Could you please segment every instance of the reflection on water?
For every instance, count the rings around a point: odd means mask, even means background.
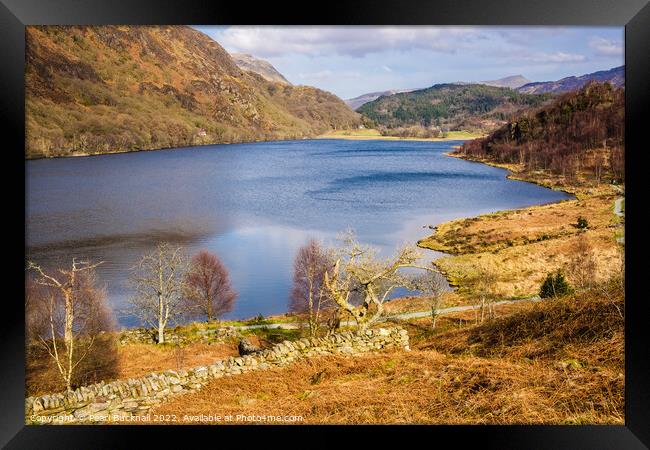
[[[337,234],[350,227],[356,230],[361,241],[379,247],[384,255],[406,241],[412,243],[430,233],[429,226],[451,219],[499,210],[551,202],[567,198],[565,194],[530,184],[505,179],[503,170],[442,155],[458,142],[370,141],[314,140],[212,146],[92,157],[27,161],[27,246],[30,259],[53,266],[76,256],[106,261],[99,270],[115,309],[121,309],[128,295],[128,270],[138,258],[162,240],[186,246],[190,254],[204,247],[218,254],[230,270],[233,282],[240,296],[230,318],[248,317],[260,313],[266,315],[286,310],[294,254],[311,236],[332,244]],[[132,320],[120,318],[122,325],[133,325]]]

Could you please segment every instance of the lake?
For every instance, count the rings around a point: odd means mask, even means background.
[[[352,227],[361,242],[377,246],[386,256],[402,243],[413,243],[431,233],[429,226],[453,219],[501,210],[553,202],[569,198],[567,194],[531,184],[506,179],[506,170],[443,155],[460,141],[439,142],[352,140],[300,140],[198,147],[86,157],[26,161],[26,248],[29,258],[42,265],[69,264],[72,256],[106,262],[97,270],[115,310],[123,308],[130,293],[128,282],[129,270],[142,254],[150,251],[162,240],[185,246],[190,254],[204,248],[217,253],[229,270],[234,288],[240,293],[235,308],[226,318],[246,318],[259,314],[268,315],[286,311],[295,253],[311,236],[334,245],[337,234]],[[119,317],[122,326],[137,325],[130,317]],[[431,259],[439,255],[428,251]]]

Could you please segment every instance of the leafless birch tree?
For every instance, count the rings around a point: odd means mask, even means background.
[[[331,258],[318,242],[312,239],[304,246],[299,249],[294,262],[294,268],[293,287],[291,293],[289,305],[289,311],[306,314],[308,327],[310,336],[316,336],[324,320],[333,319],[326,314],[335,306],[324,283],[324,276],[331,265]]]
[[[26,325],[28,341],[38,342],[48,353],[55,363],[67,390],[71,390],[74,376],[79,365],[91,352],[96,339],[101,332],[111,330],[113,326],[112,316],[106,302],[105,290],[97,286],[95,269],[100,263],[93,264],[87,261],[78,261],[73,257],[70,269],[62,269],[48,273],[40,266],[30,261],[26,268],[35,275],[28,284],[26,304]]]
[[[426,298],[430,308],[431,314],[431,321],[432,329],[436,328],[437,320],[439,316],[439,310],[442,304],[443,296],[448,289],[448,285],[446,279],[439,273],[435,271],[428,271],[414,279],[413,288],[417,290]]]
[[[465,282],[479,298],[479,309],[476,316],[476,322],[484,322],[487,313],[488,318],[493,318],[495,315],[493,302],[495,286],[498,278],[493,269],[481,264],[475,266],[475,271],[466,278]]]
[[[136,293],[129,299],[130,313],[139,318],[144,325],[157,331],[157,342],[160,344],[164,343],[164,331],[169,323],[185,312],[182,306],[184,285],[183,280],[188,266],[186,258],[181,247],[173,247],[166,243],[159,243],[155,251],[142,257],[138,264],[134,267],[130,282]]]

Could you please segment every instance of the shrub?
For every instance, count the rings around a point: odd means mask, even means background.
[[[566,280],[561,271],[556,271],[558,272],[548,274],[541,286],[539,294],[541,298],[550,298],[559,297],[570,294],[573,290]]]
[[[586,229],[588,226],[588,222],[585,218],[581,217],[578,217],[576,227],[579,229]]]

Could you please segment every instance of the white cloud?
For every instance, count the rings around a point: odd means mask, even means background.
[[[313,72],[304,72],[298,73],[298,77],[303,80],[317,81],[321,80],[334,79],[356,79],[361,77],[361,73],[354,71],[335,71],[327,69]]]
[[[613,40],[609,40],[601,37],[595,37],[591,39],[589,44],[591,48],[595,50],[598,55],[609,56],[623,56],[623,47],[622,42]]]
[[[327,70],[322,70],[322,71],[307,73],[299,73],[298,76],[302,79],[321,79],[328,78],[334,75],[333,71]]]
[[[459,46],[475,40],[485,39],[481,30],[474,27],[364,27],[360,26],[350,27],[274,27],[232,26],[221,32],[217,40],[230,51],[246,52],[261,57],[275,57],[290,54],[299,54],[309,56],[342,55],[359,57],[388,50],[402,51],[422,49],[445,53],[455,53]]]
[[[548,53],[535,53],[526,58],[527,59],[532,62],[539,63],[564,63],[581,62],[586,60],[586,57],[584,55],[571,53],[560,52]]]
[[[381,68],[386,72],[390,72],[388,73],[392,72],[392,69],[386,65],[382,65]]]

